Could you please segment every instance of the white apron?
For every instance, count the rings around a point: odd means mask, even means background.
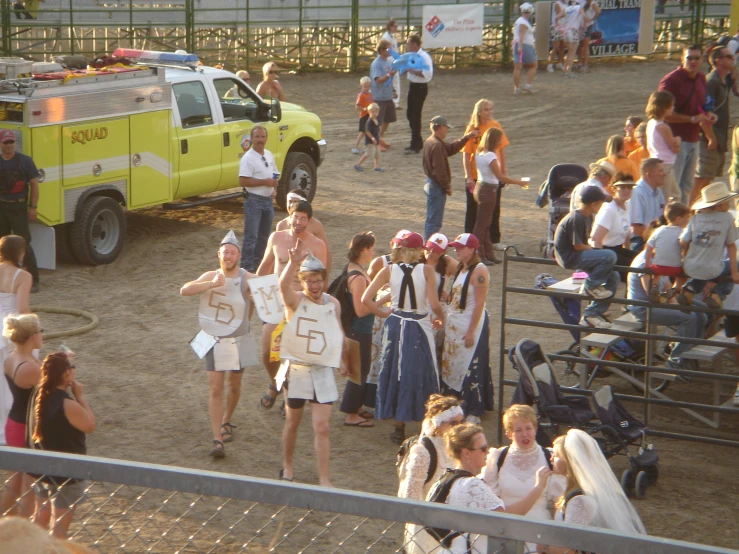
[[[441,379],[453,390],[461,392],[463,383],[480,339],[485,315],[485,310],[482,311],[476,326],[473,346],[465,347],[464,337],[469,327],[475,306],[474,290],[471,282],[468,289],[465,310],[460,312],[459,305],[463,284],[469,272],[461,272],[453,284],[450,294],[451,302],[445,306],[446,318],[445,337],[441,365]],[[474,267],[468,271],[474,271]]]

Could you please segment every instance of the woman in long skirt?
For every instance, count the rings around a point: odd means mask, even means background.
[[[402,230],[394,239],[393,264],[379,272],[362,297],[363,303],[378,317],[385,318],[379,362],[380,368],[375,415],[376,419],[395,418],[396,424],[390,440],[399,444],[405,440],[405,421],[423,421],[425,410],[425,404],[431,394],[438,392],[439,387],[437,363],[434,348],[433,329],[443,326],[444,316],[437,294],[435,272],[431,267],[421,263],[424,243],[420,234]],[[375,295],[388,282],[391,290],[391,307],[383,309],[375,302]],[[429,312],[429,306],[438,319],[431,319]]]
[[[481,263],[477,252],[479,242],[476,236],[465,232],[449,245],[455,247],[459,267],[452,289],[446,311],[445,337],[441,365],[442,393],[456,396],[464,401],[468,421],[479,423],[482,413],[493,409],[493,387],[489,359],[489,319],[484,306],[489,285],[489,274],[485,265]]]

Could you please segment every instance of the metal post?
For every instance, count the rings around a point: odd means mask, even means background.
[[[507,284],[508,260],[508,248],[503,253],[503,260],[501,290],[501,310],[500,323],[499,346],[499,368],[498,391],[498,420],[497,443],[502,445],[503,429],[502,421],[503,407],[504,372],[505,364],[505,324],[507,301],[507,296],[506,292]]]
[[[412,0],[406,0],[406,29],[405,27],[406,35],[406,39],[408,34],[410,34],[411,22],[410,24],[411,18],[411,4]]]
[[[133,2],[129,2],[129,30],[128,28],[129,36],[129,48],[135,48],[133,36],[135,31],[133,21]]]
[[[359,34],[360,30],[359,21],[359,12],[360,8],[359,4],[359,0],[352,0],[351,11],[350,40],[350,71],[355,72],[358,68],[359,46]]]
[[[303,65],[303,7],[304,0],[299,0],[299,17],[298,40],[298,69],[302,71]]]
[[[10,0],[2,0],[0,7],[1,12],[0,16],[2,19],[2,51],[5,56],[12,56],[11,33],[11,12],[10,8],[11,4]]]
[[[510,20],[511,0],[503,0],[502,34],[501,57],[501,61],[502,65],[508,65],[512,59],[511,52],[511,37],[512,33]]]
[[[248,69],[250,66],[250,28],[250,0],[246,0],[245,4],[246,14],[245,31],[246,61],[246,68]]]
[[[651,373],[645,370],[644,379],[645,383],[644,396],[645,400],[644,407],[644,424],[648,426],[648,422],[650,414],[650,405]],[[654,354],[654,341],[650,339],[646,341],[645,356],[645,367],[652,365],[652,361]],[[646,333],[652,333],[652,310],[651,305],[647,307],[646,322]],[[649,277],[649,289],[650,291],[653,284],[654,276],[650,274]],[[658,278],[658,284],[661,279]]]
[[[194,0],[186,0],[185,5],[185,29],[186,37],[185,35],[186,50],[190,53],[194,53]]]

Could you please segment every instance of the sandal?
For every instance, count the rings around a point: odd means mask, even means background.
[[[270,382],[268,389],[276,393],[273,397],[267,392],[263,393],[263,395],[260,400],[260,404],[261,408],[267,410],[271,409],[274,405],[277,397],[279,393],[278,389]]]
[[[218,440],[213,440],[213,447],[210,452],[210,456],[216,459],[220,459],[225,457],[225,450],[223,442]]]
[[[238,427],[228,422],[221,424],[221,431],[223,443],[231,442],[233,439],[233,434],[232,429],[236,429],[234,428]]]
[[[358,413],[359,416],[363,418],[368,420],[370,419],[374,419],[374,413],[364,410],[360,410]]]
[[[354,427],[367,428],[374,427],[374,424],[367,420],[367,419],[363,419],[355,423],[349,423],[345,421],[344,426]]]
[[[280,469],[279,474],[279,480],[291,482],[294,482],[294,475],[292,478],[288,478],[284,477],[284,469]]]

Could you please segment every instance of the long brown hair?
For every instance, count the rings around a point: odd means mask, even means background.
[[[35,410],[36,423],[32,437],[35,442],[40,443],[44,440],[41,429],[47,400],[50,394],[63,383],[64,376],[67,371],[72,368],[72,364],[70,360],[67,352],[54,352],[46,357],[43,362],[41,368],[41,376],[36,397]]]
[[[7,235],[0,238],[0,262],[10,261],[11,262],[18,267],[21,267],[21,259],[26,249],[26,242],[23,237],[16,235]]]

